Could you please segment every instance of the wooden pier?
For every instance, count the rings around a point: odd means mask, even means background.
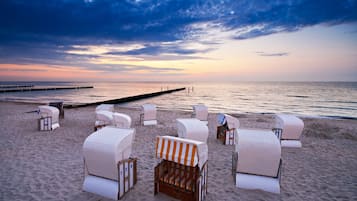
[[[21,87],[9,89],[0,89],[0,93],[14,92],[18,92],[35,91],[40,91],[57,90],[63,90],[80,89],[84,89],[95,88],[92,86],[72,86],[68,87],[45,87],[41,88],[31,87]]]
[[[162,95],[179,91],[185,90],[187,88],[178,88],[176,89],[168,90],[151,93],[144,94],[133,96],[116,99],[103,101],[90,103],[74,105],[65,105],[64,108],[74,108],[90,106],[104,104],[117,104],[122,103],[139,100],[142,99],[154,97]]]

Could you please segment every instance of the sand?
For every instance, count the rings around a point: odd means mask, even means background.
[[[92,133],[95,119],[94,107],[90,107],[65,110],[65,118],[60,121],[61,127],[53,131],[38,131],[37,125],[38,113],[25,113],[37,109],[37,104],[0,102],[0,200],[109,200],[100,196],[81,191],[84,175],[82,148],[85,138]],[[293,148],[282,148],[282,154],[283,164],[280,195],[265,192],[258,190],[246,190],[236,188],[231,173],[231,156],[234,146],[224,145],[215,139],[216,127],[216,114],[209,114],[209,134],[208,145],[209,149],[208,201],[219,200],[344,200],[357,200],[357,120],[324,119],[314,118],[303,118],[305,125],[302,140],[303,147],[299,149]],[[138,124],[140,109],[133,108],[116,107],[116,111],[130,115],[133,121],[133,126],[136,130],[136,137],[133,146],[133,156],[138,158],[138,181],[134,188],[122,200],[175,200],[160,193],[154,197],[154,167],[156,161],[154,157],[154,140],[156,135],[176,135],[175,118],[190,118],[191,112],[158,110],[158,125],[145,127]],[[269,129],[273,127],[273,119],[271,115],[253,114],[237,114],[242,128],[264,128]]]

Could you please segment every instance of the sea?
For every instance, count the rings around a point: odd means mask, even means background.
[[[77,104],[90,103],[156,92],[178,88],[185,87],[185,90],[150,98],[120,104],[120,105],[130,107],[139,107],[145,103],[151,103],[156,104],[159,109],[192,111],[192,106],[198,104],[204,104],[209,108],[209,112],[220,113],[281,113],[294,114],[300,116],[357,119],[357,82],[0,82],[0,89],[11,87],[10,85],[32,85],[39,88],[44,87],[92,86],[93,88],[85,89],[36,91],[20,92],[10,92],[0,93],[0,101],[5,101],[46,103],[58,101],[62,101],[66,104]]]

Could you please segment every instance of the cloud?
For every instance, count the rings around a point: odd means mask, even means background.
[[[172,45],[169,46],[160,44],[161,45],[147,45],[141,48],[125,51],[124,51],[109,52],[105,54],[112,55],[134,55],[132,56],[139,55],[157,55],[166,54],[185,55],[190,55],[198,53],[205,53],[214,50],[214,48],[198,49],[193,49],[183,48],[176,44]]]
[[[218,1],[212,0],[203,1],[193,0],[176,1],[172,0],[68,0],[34,0],[30,1],[18,0],[0,0],[0,62],[35,62],[62,64],[73,63],[80,63],[95,58],[98,54],[81,55],[67,52],[75,46],[129,45],[133,43],[142,44],[142,47],[136,49],[106,52],[107,55],[148,56],[156,56],[169,55],[174,59],[201,58],[194,54],[205,53],[213,50],[222,42],[217,35],[224,32],[231,32],[230,38],[238,40],[243,40],[283,32],[297,31],[307,26],[322,24],[328,26],[357,21],[357,0],[328,0],[324,1],[308,0],[283,1],[279,0],[266,1],[258,0],[222,0]],[[189,47],[183,45],[193,41],[200,43],[205,48]],[[174,43],[168,46],[164,43]]]
[[[20,68],[16,69],[10,68],[0,68],[0,72],[48,72],[47,70],[41,69],[34,69]]]
[[[268,53],[260,51],[256,52],[256,54],[260,56],[275,57],[288,56],[289,54],[288,52],[284,52]]]
[[[140,65],[136,65],[118,64],[113,64],[109,65],[104,65],[102,66],[98,69],[96,70],[101,70],[101,71],[106,73],[115,72],[136,72],[155,73],[171,73],[183,71],[184,70],[180,68],[166,67],[162,68],[158,67],[153,67]],[[96,67],[87,67],[92,70]]]

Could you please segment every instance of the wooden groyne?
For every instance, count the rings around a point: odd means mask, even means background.
[[[90,103],[74,105],[65,105],[64,108],[74,108],[90,106],[104,104],[117,104],[122,103],[139,100],[142,99],[154,97],[162,95],[179,91],[185,90],[187,88],[178,88],[176,89],[168,90],[151,93],[144,94],[133,96],[116,99],[103,101]]]
[[[69,87],[46,87],[42,88],[26,87],[19,88],[7,89],[0,89],[0,93],[13,92],[18,92],[35,91],[40,91],[57,90],[62,90],[79,89],[84,89],[93,88],[93,86],[73,86]]]

